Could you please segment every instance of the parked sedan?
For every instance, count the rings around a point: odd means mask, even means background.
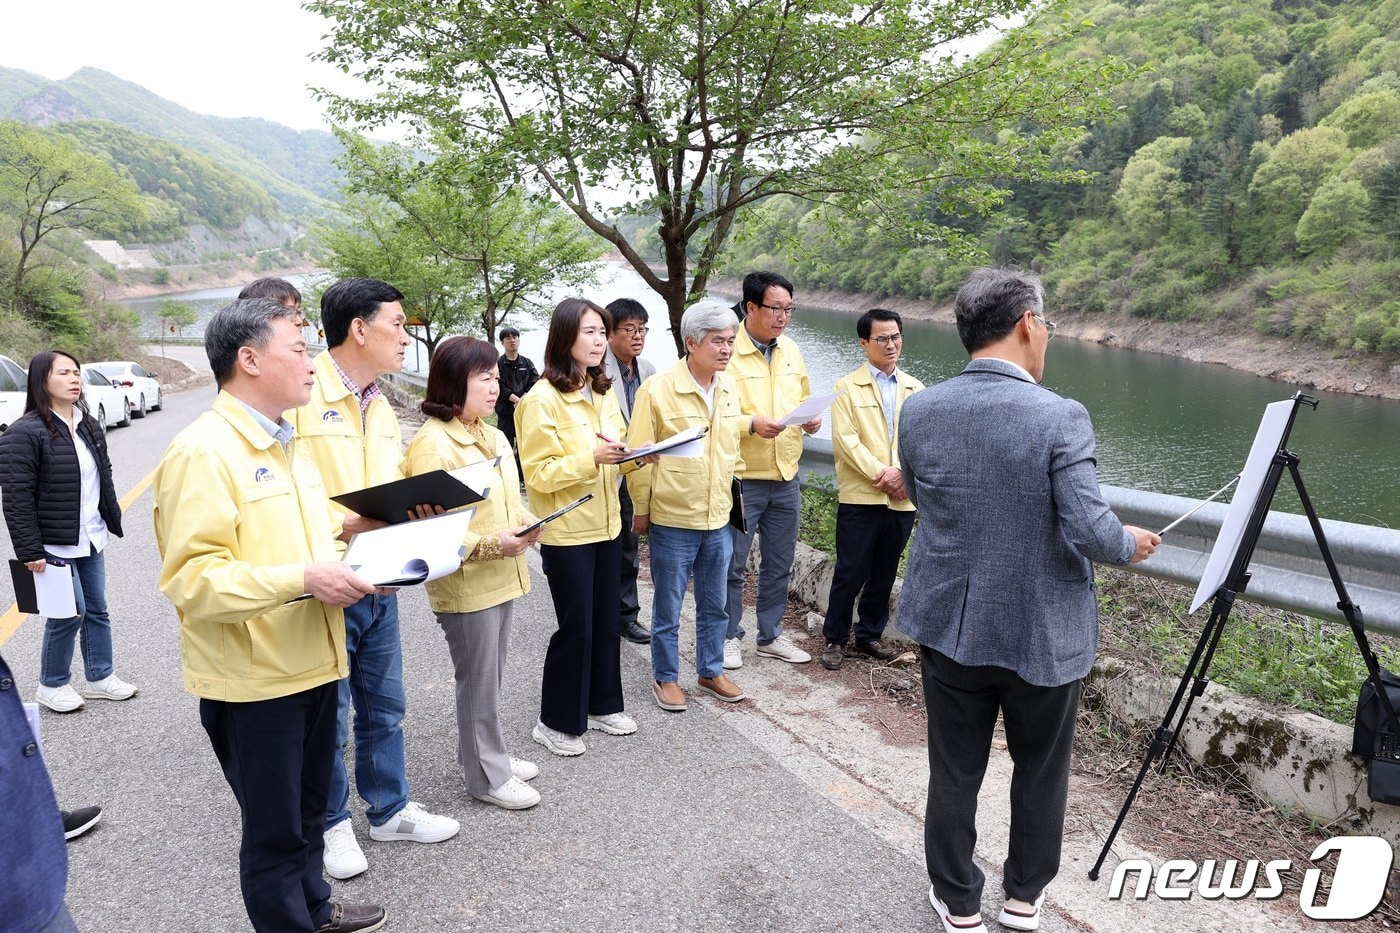
[[[27,374],[21,367],[8,357],[0,356],[0,434],[10,425],[24,413],[27,388]]]
[[[89,366],[82,366],[83,384],[83,396],[89,411],[104,429],[114,426],[130,426],[132,408],[121,387],[114,385],[106,376]]]
[[[159,411],[162,406],[160,385],[156,376],[134,361],[104,361],[88,364],[94,369],[106,376],[115,384],[123,389],[131,409],[132,417],[143,418],[148,411]]]

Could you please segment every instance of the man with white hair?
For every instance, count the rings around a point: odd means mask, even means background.
[[[728,569],[733,548],[729,526],[732,478],[741,467],[740,438],[748,423],[733,380],[724,373],[734,352],[738,321],[730,307],[707,299],[686,310],[680,328],[688,356],[644,382],[636,392],[627,444],[637,449],[696,428],[708,428],[693,456],[662,456],[656,465],[630,473],[627,479],[634,510],[632,532],[649,535],[650,567],[654,590],[651,646],[655,701],[663,710],[684,711],[688,702],[678,683],[678,637],[681,606],[688,583],[693,579],[696,610],[696,664],[698,688],[725,702],[743,701],[744,695],[724,672],[724,643],[729,621],[726,605]]]

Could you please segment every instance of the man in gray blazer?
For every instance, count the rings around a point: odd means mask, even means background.
[[[655,366],[641,358],[648,329],[648,312],[641,303],[633,299],[621,298],[607,304],[613,326],[604,360],[606,374],[611,378],[625,421],[629,424],[637,389],[644,380],[655,373]],[[633,506],[625,482],[621,482],[619,499],[622,528],[621,634],[630,642],[647,645],[651,638],[649,630],[638,622],[639,610],[637,579],[639,569],[638,536],[632,533]]]
[[[958,293],[955,309],[959,335],[972,360],[961,374],[909,398],[899,428],[901,463],[908,493],[921,515],[895,620],[897,628],[919,644],[928,717],[930,777],[925,834],[931,901],[948,931],[985,931],[980,914],[984,876],[973,861],[976,803],[999,710],[1014,761],[1009,852],[1002,871],[1006,902],[998,920],[1011,929],[1036,930],[1046,886],[1058,873],[1073,733],[1083,677],[1089,672],[1096,648],[1097,622],[1092,561],[1121,564],[1144,560],[1161,540],[1150,531],[1121,524],[1100,495],[1095,469],[1095,438],[1086,408],[1039,385],[1054,325],[1044,320],[1042,284],[1031,274],[986,268],[974,271]]]

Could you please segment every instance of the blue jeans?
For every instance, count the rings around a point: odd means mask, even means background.
[[[651,656],[654,679],[662,683],[678,681],[678,637],[680,612],[687,585],[693,573],[696,608],[696,671],[700,677],[715,677],[723,673],[723,646],[728,624],[726,605],[726,578],[733,546],[728,525],[709,531],[678,528],[652,524],[648,536],[653,587]]]
[[[69,619],[46,619],[42,645],[40,683],[47,687],[59,687],[69,683],[75,638],[81,635],[80,646],[84,661],[85,677],[89,683],[104,679],[113,673],[111,626],[105,593],[105,560],[103,552],[94,550],[88,557],[49,559],[63,561],[72,569],[77,615]]]
[[[744,533],[732,528],[733,550],[728,575],[728,638],[741,638],[746,634],[741,624],[743,608],[742,593],[747,563],[755,532],[759,538],[760,559],[756,606],[759,645],[769,644],[782,634],[781,619],[787,604],[789,582],[794,558],[801,503],[801,489],[799,479],[788,480],[743,480],[744,509],[748,532]]]
[[[349,736],[348,707],[354,698],[355,772],[357,791],[368,805],[367,816],[371,825],[382,825],[408,803],[409,789],[405,769],[405,755],[402,722],[406,709],[397,601],[396,595],[369,595],[344,610],[350,677],[340,681],[337,728],[337,752],[334,758],[325,826],[329,828],[350,817],[348,780],[343,751]]]

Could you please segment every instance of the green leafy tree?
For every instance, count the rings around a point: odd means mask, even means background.
[[[164,299],[157,305],[157,317],[162,357],[166,356],[164,346],[167,332],[176,336],[182,328],[191,326],[197,322],[198,317],[196,309],[188,303],[173,299]]]
[[[343,218],[325,224],[320,232],[329,251],[329,266],[337,275],[366,275],[390,280],[409,297],[422,330],[413,334],[431,354],[444,336],[473,329],[494,342],[498,327],[547,288],[592,283],[602,245],[554,203],[507,184],[494,161],[451,148],[426,162],[399,146],[376,146],[350,133],[340,133],[346,151],[339,163],[346,177]]]
[[[1324,183],[1313,196],[1297,225],[1295,239],[1300,253],[1313,255],[1328,253],[1352,239],[1366,226],[1365,222],[1370,206],[1370,199],[1365,189],[1359,181],[1334,178]]]
[[[738,214],[772,195],[787,194],[839,208],[827,217],[858,217],[858,235],[869,226],[965,248],[957,228],[909,211],[910,200],[933,195],[943,215],[984,213],[1002,200],[1005,180],[1045,176],[1083,180],[1085,173],[1052,167],[1051,152],[1109,106],[1106,92],[1127,70],[1103,55],[1052,62],[1047,50],[1079,28],[1052,8],[972,60],[961,57],[960,43],[999,24],[1043,10],[1038,0],[808,0],[802,3],[698,3],[682,0],[509,3],[502,0],[308,0],[306,7],[330,20],[329,45],[317,57],[373,84],[374,96],[358,99],[322,91],[338,117],[372,127],[403,121],[432,137],[474,142],[500,155],[547,189],[619,253],[666,302],[679,353],[679,318],[688,303],[702,295]],[[645,255],[612,219],[629,214],[658,218],[659,256]]]
[[[144,218],[145,209],[136,187],[100,158],[80,151],[66,140],[17,122],[0,121],[0,215],[17,235],[19,253],[9,281],[13,306],[42,320],[46,312],[25,301],[25,280],[41,243],[55,231],[87,229],[97,233]]]
[[[1124,170],[1118,189],[1113,198],[1113,204],[1126,222],[1133,236],[1141,243],[1150,244],[1170,230],[1173,216],[1184,208],[1187,188],[1181,177],[1181,167],[1193,141],[1187,137],[1161,137],[1141,148],[1130,160]]]

